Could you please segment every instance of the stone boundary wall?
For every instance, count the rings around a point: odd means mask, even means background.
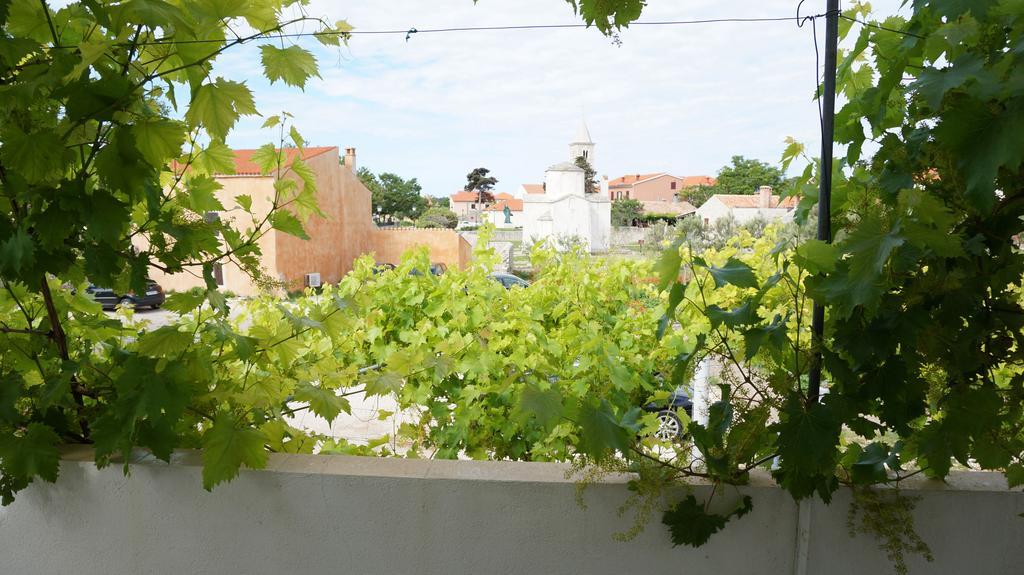
[[[624,476],[605,477],[585,490],[586,510],[575,503],[576,486],[561,464],[384,459],[337,456],[271,455],[266,471],[244,471],[234,481],[206,493],[201,487],[201,461],[197,452],[177,452],[171,465],[140,455],[126,478],[119,463],[97,471],[86,448],[67,451],[57,484],[36,483],[21,493],[11,506],[0,508],[0,572],[14,574],[225,573],[550,574],[831,574],[892,573],[891,565],[873,537],[849,537],[846,527],[850,494],[842,489],[828,506],[816,501],[797,504],[763,474],[755,475],[748,486],[720,490],[715,505],[727,506],[746,494],[753,496],[754,511],[729,525],[702,548],[673,547],[657,514],[644,532],[630,542],[615,541],[612,534],[630,527],[630,517],[619,517],[617,509],[629,495]],[[1001,575],[1022,572],[1024,547],[1024,492],[1008,491],[1001,475],[989,473],[954,473],[946,484],[912,478],[901,486],[904,493],[919,498],[914,512],[917,530],[935,552],[934,564],[913,557],[908,560],[911,574]],[[710,486],[696,483],[691,489],[699,499],[709,495]]]

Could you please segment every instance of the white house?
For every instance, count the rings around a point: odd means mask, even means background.
[[[696,210],[697,217],[706,225],[731,215],[740,224],[745,223],[760,217],[769,221],[787,221],[791,219],[798,200],[795,196],[782,199],[777,195],[773,195],[771,186],[761,186],[757,195],[735,194],[715,194]]]
[[[484,216],[485,220],[491,222],[497,229],[508,229],[521,227],[523,218],[523,200],[505,193],[495,195],[495,203],[488,205],[484,210]],[[508,209],[506,213],[506,206]]]
[[[608,251],[611,229],[611,202],[607,193],[587,193],[584,170],[574,164],[576,158],[583,157],[593,164],[595,147],[585,123],[581,123],[574,142],[569,145],[570,161],[553,165],[546,170],[544,184],[540,186],[533,184],[523,185],[523,211],[522,215],[523,237],[526,241],[573,239],[581,240],[591,253]]]

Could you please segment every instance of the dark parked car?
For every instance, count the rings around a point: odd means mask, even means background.
[[[166,297],[163,288],[155,282],[149,280],[146,284],[146,291],[142,294],[137,294],[133,292],[119,295],[109,288],[99,287],[91,284],[85,292],[89,294],[106,309],[113,309],[126,306],[159,308],[165,301]]]
[[[504,273],[494,273],[489,276],[507,289],[511,289],[514,287],[520,287],[525,288],[530,286],[530,282],[512,274]]]
[[[668,441],[682,438],[685,434],[682,421],[677,414],[680,409],[692,418],[693,406],[692,401],[682,388],[678,388],[670,394],[664,402],[650,402],[642,408],[646,411],[657,413],[659,427],[654,434],[658,439]]]
[[[429,273],[434,276],[441,276],[446,272],[447,268],[446,264],[442,263],[431,263],[429,269]],[[421,271],[417,268],[413,268],[409,273],[409,275],[418,276],[423,275]]]

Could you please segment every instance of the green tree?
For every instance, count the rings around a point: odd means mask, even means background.
[[[714,186],[697,185],[699,186],[689,186],[682,189],[679,193],[680,197],[694,206],[699,208],[713,195],[717,193]]]
[[[494,198],[491,192],[494,186],[498,181],[495,177],[489,176],[490,170],[486,168],[481,167],[473,170],[467,174],[467,183],[463,190],[470,192],[478,193],[478,203],[485,204],[489,204],[494,202]]]
[[[372,199],[372,211],[375,216],[391,222],[407,218],[415,218],[417,214],[421,214],[426,210],[428,203],[427,198],[421,195],[422,188],[416,178],[406,180],[395,174],[386,172],[376,175],[365,167],[360,167],[357,174],[361,182],[370,190]]]
[[[428,199],[431,207],[435,207],[450,208],[450,198],[446,196],[440,197],[431,197]]]
[[[457,227],[458,223],[458,217],[454,212],[449,209],[441,207],[430,207],[416,221],[416,226],[426,228],[446,228],[453,229]]]
[[[612,202],[611,211],[612,224],[616,226],[632,226],[642,218],[643,214],[643,204],[639,201],[635,199],[620,199]]]
[[[600,187],[597,179],[597,175],[596,171],[585,157],[579,155],[575,160],[575,165],[584,170],[585,176],[585,193],[596,193],[600,192]]]
[[[782,171],[777,167],[755,159],[747,159],[742,156],[733,156],[730,165],[725,166],[719,170],[716,184],[710,187],[708,196],[715,194],[752,194],[757,193],[758,187],[764,185],[771,186],[778,191],[784,180]]]

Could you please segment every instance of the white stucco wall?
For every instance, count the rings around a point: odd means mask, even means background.
[[[738,223],[742,224],[758,218],[762,218],[768,221],[788,221],[792,219],[792,210],[781,208],[734,208],[733,214]]]
[[[569,195],[581,195],[585,193],[585,174],[582,169],[572,166],[567,169],[559,169],[559,165],[548,169],[545,173],[545,195],[548,201],[554,201]]]
[[[721,218],[728,217],[731,210],[715,197],[709,199],[697,209],[696,215],[702,223],[710,224]]]
[[[575,483],[565,479],[566,467],[560,464],[409,460],[331,456],[270,455],[267,471],[248,471],[210,493],[202,491],[200,459],[196,452],[179,452],[170,466],[147,457],[131,467],[131,477],[124,477],[118,464],[96,471],[85,448],[67,454],[58,484],[34,484],[0,512],[0,572],[21,575],[72,573],[79,575],[138,574],[304,574],[308,573],[457,574],[633,574],[742,575],[891,573],[893,569],[873,537],[847,535],[848,492],[841,490],[830,505],[807,503],[803,515],[790,497],[759,473],[748,486],[719,490],[715,505],[727,506],[748,493],[755,504],[749,516],[731,522],[702,548],[673,547],[657,516],[642,534],[631,542],[616,542],[611,535],[630,526],[630,517],[618,517],[617,508],[629,495],[624,477],[609,477],[586,490],[586,511],[575,504]],[[944,484],[909,479],[902,487],[905,494],[920,497],[915,513],[916,528],[935,553],[935,563],[909,557],[910,574],[1002,575],[1022,572],[1024,552],[1024,493],[1006,490],[1005,480],[995,474],[959,473]],[[703,501],[711,487],[698,483],[692,492]]]
[[[742,224],[760,217],[770,221],[776,220],[787,221],[792,219],[793,210],[782,208],[730,208],[716,198],[712,197],[697,209],[696,214],[700,221],[710,224],[721,218],[725,218],[731,213],[738,223]]]
[[[524,201],[523,222],[523,240],[535,240],[549,238],[556,240],[560,238],[579,237],[593,253],[608,251],[611,232],[611,202],[597,194],[590,194],[586,196],[580,195],[561,196],[557,201],[546,201],[545,197],[531,198]],[[550,216],[550,221],[541,218]]]
[[[505,223],[505,214],[501,211],[489,211],[485,213],[487,221],[491,222],[497,228],[514,228],[522,225],[522,212],[511,212],[510,223]]]

